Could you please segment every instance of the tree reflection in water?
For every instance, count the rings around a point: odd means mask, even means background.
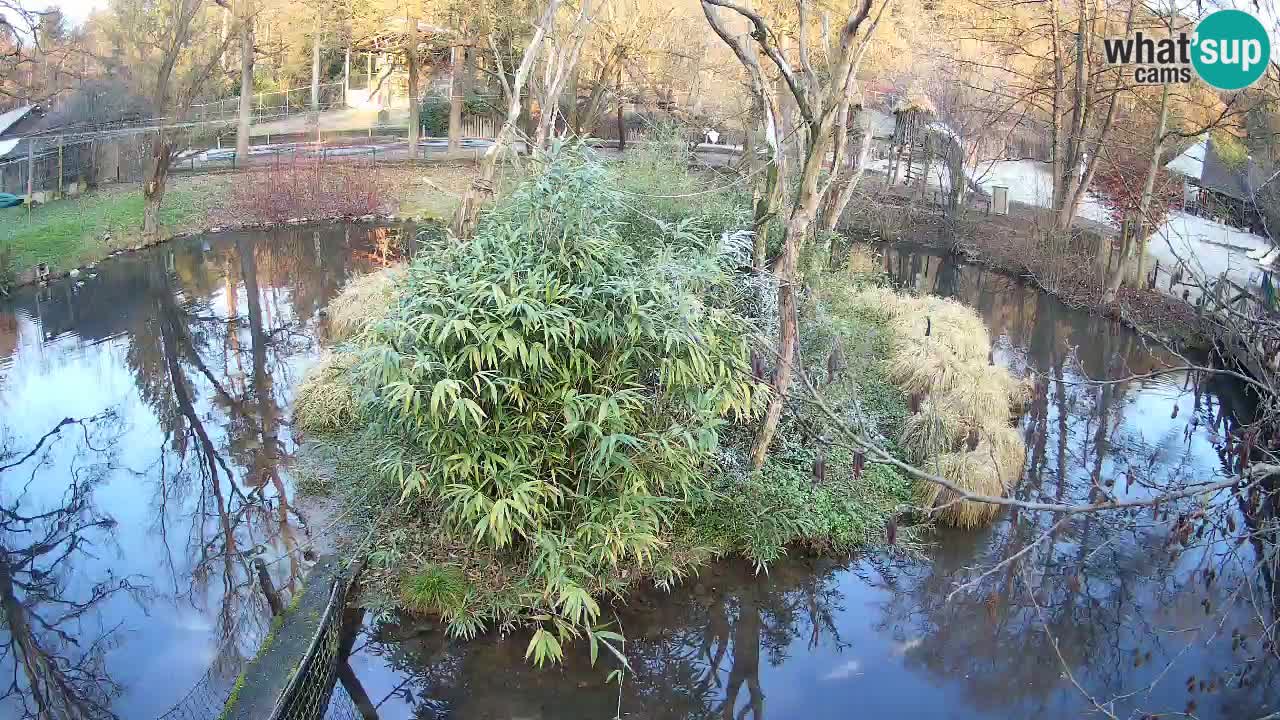
[[[292,388],[323,343],[322,308],[350,277],[405,245],[403,233],[339,226],[264,233],[236,233],[176,242],[104,263],[87,283],[59,282],[42,292],[21,290],[0,315],[0,391],[5,420],[13,422],[63,404],[114,410],[94,422],[116,428],[121,451],[119,462],[93,432],[72,436],[70,425],[59,434],[59,453],[42,467],[31,467],[39,455],[0,477],[0,506],[25,515],[32,500],[22,486],[67,493],[63,525],[47,522],[77,536],[118,536],[115,555],[87,553],[83,541],[57,568],[95,582],[112,580],[109,568],[128,568],[131,584],[152,587],[138,607],[102,600],[92,621],[87,611],[61,636],[34,622],[39,647],[63,652],[70,646],[87,674],[67,687],[89,699],[58,717],[153,717],[186,693],[208,659],[220,683],[232,682],[269,623],[269,613],[245,566],[259,554],[269,560],[273,583],[287,594],[301,585],[310,530],[295,503],[288,468],[296,442],[287,423]],[[9,717],[7,702],[23,702],[37,714],[45,682],[35,687],[19,671],[20,687],[0,703],[0,717]],[[153,682],[167,659],[181,665],[182,680],[170,686]],[[0,533],[0,547],[27,547],[36,529]],[[113,515],[137,517],[139,505],[149,508],[142,520],[116,529],[93,524]],[[14,425],[12,438],[37,438],[46,428]],[[95,644],[97,623],[115,631]],[[97,380],[111,387],[109,392],[85,385]],[[29,598],[20,585],[14,585],[17,598]]]
[[[632,669],[621,689],[603,684],[609,668],[590,668],[585,650],[569,656],[563,670],[535,671],[523,659],[527,637],[485,638],[463,645],[448,642],[435,626],[397,617],[366,627],[366,644],[352,661],[376,704],[409,706],[417,717],[613,717],[678,718],[769,719],[831,717],[1076,718],[1100,713],[1074,683],[1116,717],[1260,718],[1274,711],[1280,688],[1280,661],[1260,638],[1277,617],[1272,582],[1255,561],[1263,553],[1222,527],[1181,538],[1171,530],[1179,514],[1195,512],[1195,497],[1178,506],[1058,519],[1011,509],[992,527],[976,532],[941,531],[923,560],[875,555],[847,564],[792,558],[759,577],[737,564],[711,569],[667,595],[645,595],[619,612]],[[923,252],[886,255],[886,268],[915,288],[958,297],[981,311],[996,340],[994,359],[1033,379],[1033,396],[1020,426],[1027,444],[1027,471],[1015,495],[1026,500],[1081,504],[1107,493],[1134,496],[1231,472],[1230,431],[1250,410],[1236,388],[1216,378],[1191,375],[1090,385],[1088,378],[1118,379],[1177,362],[1107,320],[1078,313],[1011,279]],[[1261,522],[1236,513],[1241,529]]]
[[[73,577],[83,570],[79,562],[109,544],[115,521],[97,509],[92,494],[105,474],[114,469],[115,452],[121,429],[114,413],[106,412],[83,419],[65,418],[28,448],[12,447],[8,428],[0,427],[0,612],[4,616],[0,641],[0,708],[11,708],[19,718],[68,719],[115,717],[109,706],[119,689],[104,664],[104,652],[115,642],[119,624],[104,626],[95,614],[101,604],[117,595],[131,595],[140,602],[147,592],[138,578],[118,577],[108,570],[93,578]],[[44,493],[32,485],[46,472],[65,473],[66,487],[59,497],[43,499]],[[57,451],[68,437],[83,439],[80,447],[66,463]]]

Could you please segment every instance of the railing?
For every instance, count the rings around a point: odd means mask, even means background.
[[[339,665],[344,659],[342,651],[343,629],[343,610],[357,570],[346,577],[340,576],[334,579],[329,599],[312,642],[277,702],[270,716],[270,720],[319,720],[324,717],[337,677]]]

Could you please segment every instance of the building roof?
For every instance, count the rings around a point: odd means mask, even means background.
[[[1167,164],[1166,168],[1190,179],[1204,189],[1242,201],[1250,200],[1265,181],[1263,170],[1252,157],[1248,157],[1242,168],[1225,161],[1217,151],[1211,138],[1207,137],[1198,141]]]
[[[2,135],[14,125],[24,118],[36,106],[32,105],[27,105],[6,112],[0,115],[0,135]]]
[[[1189,178],[1199,181],[1202,175],[1204,158],[1208,139],[1201,139],[1189,147],[1179,155],[1166,164],[1166,169]]]

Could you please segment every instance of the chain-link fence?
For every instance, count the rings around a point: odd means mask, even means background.
[[[311,86],[293,88],[254,94],[252,102],[252,115],[255,122],[293,116],[311,111]],[[188,115],[193,122],[236,121],[239,111],[239,97],[232,97],[218,101],[193,105]],[[321,111],[346,107],[346,93],[342,82],[332,82],[319,85],[317,101]]]
[[[321,617],[315,636],[270,715],[271,720],[319,720],[325,716],[342,658],[344,610],[348,593],[353,581],[349,578],[340,576],[334,581],[328,602]]]

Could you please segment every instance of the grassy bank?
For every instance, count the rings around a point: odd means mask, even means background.
[[[142,246],[143,198],[139,184],[108,186],[77,197],[52,201],[32,208],[0,209],[0,290],[29,274],[40,263],[47,263],[52,272],[58,273],[98,261],[116,251]],[[162,237],[199,231],[216,226],[233,226],[279,220],[279,197],[265,195],[270,191],[278,193],[280,182],[273,187],[262,178],[272,168],[256,168],[247,172],[173,176],[161,209]],[[367,192],[371,188],[381,193],[376,198],[378,209],[405,217],[448,218],[469,185],[474,166],[464,163],[397,164],[378,165],[374,175],[361,178],[360,187]],[[316,220],[327,216],[323,206],[306,215]],[[334,212],[346,211],[348,206],[334,205]]]
[[[53,272],[64,271],[102,258],[114,251],[139,244],[143,215],[143,199],[140,190],[132,185],[105,189],[36,206],[32,209],[14,208],[0,211],[0,246],[8,247],[12,251],[15,274],[21,274],[39,263],[47,263]],[[207,210],[218,202],[223,183],[204,182],[200,183],[178,183],[166,194],[161,213],[161,222],[170,234],[202,228]]]

